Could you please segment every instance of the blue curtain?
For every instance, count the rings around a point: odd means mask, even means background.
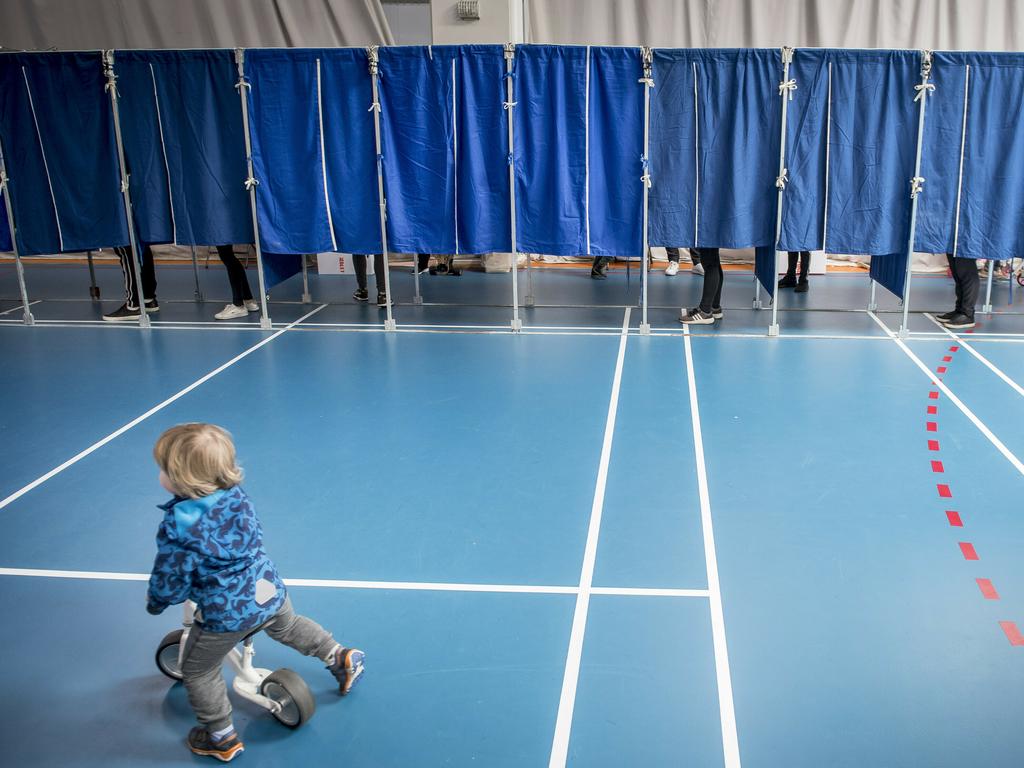
[[[964,62],[971,65],[969,82],[966,139],[957,255],[970,258],[1007,259],[1024,255],[1024,134],[1020,126],[1020,115],[1024,105],[1024,54],[963,54]]]
[[[649,198],[649,241],[651,245],[674,247],[696,247],[696,191],[697,155],[695,50],[654,50],[653,55],[653,77],[655,85],[651,93],[650,138],[650,168],[652,183]]]
[[[259,181],[256,197],[262,250],[273,253],[316,253],[336,250],[329,218],[323,147],[325,143],[320,127],[321,101],[323,93],[322,52],[287,50],[253,50],[246,53],[245,71],[250,83],[250,130],[255,179]]]
[[[380,49],[380,87],[383,167],[387,205],[389,249],[396,252],[428,252],[451,254],[456,253],[453,94],[457,49],[450,46],[427,47],[412,46]]]
[[[128,242],[110,100],[106,92],[101,54],[95,53],[71,53],[6,54],[0,58],[0,136],[7,165],[20,252],[27,256],[123,245]]]
[[[115,60],[118,71],[126,73],[124,87],[134,93],[157,90],[148,109],[141,99],[138,110],[124,110],[121,116],[123,129],[144,133],[154,125],[154,110],[159,106],[163,145],[170,181],[174,233],[180,245],[215,245],[253,242],[251,212],[244,184],[247,174],[242,123],[233,50],[206,51],[118,51]],[[132,197],[145,196],[152,211],[163,210],[161,201],[166,194],[158,177],[134,179],[133,186],[140,185]],[[162,163],[151,157],[160,143],[150,137],[148,154],[127,160],[132,169],[140,162],[150,168]],[[137,123],[126,129],[128,122]]]
[[[511,252],[510,199],[508,164],[507,119],[503,105],[505,101],[505,65],[502,45],[470,45],[457,48],[456,83],[456,187],[455,214],[457,221],[457,253]]]
[[[587,51],[585,47],[523,45],[516,48],[514,91],[515,109],[515,151],[518,251],[559,255],[586,254],[586,69]]]
[[[642,246],[643,106],[642,62],[639,48],[611,48],[595,47],[590,50],[588,222],[590,253],[602,256],[641,256]]]

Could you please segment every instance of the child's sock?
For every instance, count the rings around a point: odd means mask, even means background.
[[[235,730],[233,724],[231,724],[225,728],[217,731],[211,731],[210,734],[211,740],[216,743],[221,742],[229,738],[233,735]]]

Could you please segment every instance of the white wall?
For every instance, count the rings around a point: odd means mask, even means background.
[[[383,2],[383,9],[389,25],[395,45],[428,45],[432,43],[432,19],[430,3],[422,2]]]
[[[433,44],[454,44],[477,43],[500,44],[512,41],[517,42],[522,40],[522,31],[521,17],[523,5],[522,0],[480,0],[480,19],[476,21],[463,21],[458,18],[456,0],[431,0]]]

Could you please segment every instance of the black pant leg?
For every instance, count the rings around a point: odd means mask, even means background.
[[[364,254],[353,254],[353,265],[355,272],[359,290],[367,290],[367,256]]]
[[[961,281],[958,275],[958,259],[947,253],[946,255],[949,268],[954,281],[955,291],[955,304],[954,311],[962,313],[963,301],[962,291],[963,287]]]
[[[242,306],[246,300],[251,300],[252,296],[244,267],[234,253],[233,245],[218,245],[217,249],[218,255],[224,265],[227,272],[232,294],[232,303],[236,306]]]
[[[802,282],[806,282],[808,276],[810,263],[810,251],[799,251],[800,263],[800,275],[799,280]]]
[[[421,272],[427,269],[429,264],[430,254],[428,253],[418,253],[417,256],[417,270]]]
[[[138,309],[140,305],[139,292],[139,282],[137,278],[137,266],[132,249],[128,246],[114,248],[120,260],[125,283],[125,303],[129,309]],[[152,250],[147,246],[143,249],[142,268],[142,282],[146,299],[150,300],[155,298],[156,284]]]
[[[689,251],[691,262],[694,266],[702,264],[702,252],[709,249],[690,248]]]
[[[385,268],[384,257],[382,253],[374,255],[374,260],[375,280],[378,294],[386,293]]]
[[[799,256],[799,252],[789,251],[788,254],[788,261],[787,270],[784,276],[789,279],[795,279]]]
[[[691,249],[691,254],[696,250],[698,251],[698,263],[703,264],[705,272],[701,299],[699,307],[702,312],[709,313],[715,308],[720,308],[721,302],[722,286],[724,282],[724,273],[721,266],[720,257],[720,252],[718,248],[701,248],[701,249]]]
[[[669,262],[674,262],[678,264],[680,260],[680,253],[678,248],[668,247],[667,246],[666,250]]]
[[[960,304],[959,311],[969,318],[973,319],[980,288],[980,279],[976,263],[973,258],[954,258],[955,264],[954,276],[960,289]]]

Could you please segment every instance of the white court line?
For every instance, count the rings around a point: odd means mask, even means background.
[[[725,768],[737,768],[741,765],[727,645],[726,633],[712,522],[711,509],[691,345],[691,337],[688,326],[684,326],[684,345],[700,505],[712,629]]]
[[[6,311],[0,312],[0,316],[6,315],[14,312],[20,310],[24,310],[24,305],[20,303],[20,299],[18,305]],[[29,302],[28,306],[30,307],[41,302],[43,300],[37,300]]]
[[[280,336],[293,327],[327,306],[322,304],[284,328],[260,341],[233,358],[121,427],[22,488],[0,501],[1,510],[22,496],[118,437],[228,368]]]
[[[575,586],[521,585],[436,582],[415,582],[286,578],[283,583],[291,587],[313,587],[347,589],[361,589],[487,593],[541,594],[576,594],[581,590]],[[151,574],[145,573],[62,570],[0,567],[0,576],[38,577],[83,580],[148,581]],[[701,598],[708,597],[708,591],[698,589],[596,587],[591,590],[592,594],[620,596]]]
[[[1024,476],[1024,465],[982,421],[938,378],[937,374],[933,372],[915,355],[898,335],[893,332],[872,312],[867,313],[884,329],[889,336],[929,379],[933,385],[949,398],[959,409],[1014,467]]]
[[[957,341],[959,345],[966,349],[977,359],[981,362],[1021,396],[1024,397],[1024,389],[986,358],[979,353],[962,337],[941,324],[929,312],[924,315],[946,333],[951,338]]]
[[[548,768],[560,768],[566,765],[577,688],[599,536],[608,471],[613,440],[624,360],[628,336],[630,308],[625,308],[623,321],[604,434],[580,579],[569,642],[561,692]]]

